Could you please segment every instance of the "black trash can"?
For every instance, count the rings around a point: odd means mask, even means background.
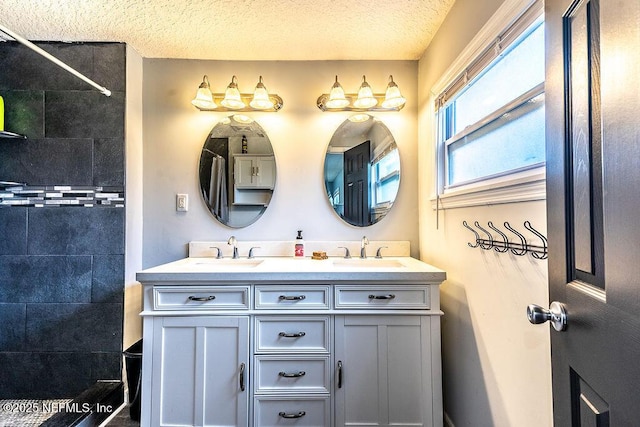
[[[127,377],[127,381],[129,400],[129,406],[130,418],[136,421],[140,421],[141,403],[141,384],[142,362],[142,338],[123,352]]]

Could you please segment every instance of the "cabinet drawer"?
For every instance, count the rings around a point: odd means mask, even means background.
[[[329,353],[329,335],[330,329],[328,316],[301,316],[279,317],[255,317],[256,326],[255,328],[256,334],[255,352],[260,353]]]
[[[293,393],[329,393],[330,364],[328,356],[311,356],[261,355],[255,357],[255,369],[254,373],[256,394]]]
[[[276,288],[272,286],[256,286],[255,291],[255,309],[329,309],[329,286],[280,286]]]
[[[310,427],[325,427],[331,425],[330,420],[330,410],[329,397],[277,397],[264,396],[255,398],[254,413],[254,426],[259,427],[301,426]]]
[[[335,289],[335,309],[427,309],[430,307],[429,293],[429,286],[416,286],[406,285],[404,286],[392,285],[365,286],[337,286]]]
[[[200,287],[194,286],[190,287],[182,286],[164,287],[154,287],[153,291],[154,305],[154,310],[183,310],[187,311],[196,310],[248,310],[249,306],[249,286],[212,286]]]

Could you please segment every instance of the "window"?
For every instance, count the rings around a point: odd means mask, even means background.
[[[445,194],[455,192],[475,184],[543,166],[545,161],[544,26],[541,2],[537,1],[516,19],[476,56],[449,83],[436,100],[437,133],[439,150],[438,163],[439,175],[438,194]]]

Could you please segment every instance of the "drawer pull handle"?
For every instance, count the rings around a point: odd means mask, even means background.
[[[300,411],[297,413],[293,413],[279,412],[279,416],[282,418],[288,419],[292,419],[301,418],[306,415],[306,412],[304,411]]]
[[[280,295],[279,298],[279,300],[284,301],[298,301],[303,300],[307,297],[304,295],[294,296],[290,296]]]
[[[338,388],[342,388],[343,379],[342,366],[343,368],[342,361],[338,361],[338,365],[337,363],[338,369],[337,375],[338,377]]]
[[[195,301],[202,302],[211,301],[215,299],[217,297],[213,295],[209,295],[211,296],[202,297],[190,296],[187,298],[191,301]]]
[[[240,389],[241,391],[245,391],[245,363],[241,363],[240,368],[239,381]]]
[[[390,300],[395,298],[395,294],[381,295],[377,295],[371,294],[367,297],[370,299],[377,300]]]
[[[307,334],[304,332],[292,333],[280,332],[279,335],[280,337],[289,338],[298,338],[303,337]]]
[[[289,378],[298,378],[303,376],[307,374],[306,373],[305,371],[301,371],[294,373],[287,373],[282,371],[278,373],[280,377]]]

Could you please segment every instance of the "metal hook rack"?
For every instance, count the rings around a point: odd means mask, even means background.
[[[536,245],[529,243],[524,235],[514,228],[506,220],[503,225],[506,229],[517,237],[517,241],[511,241],[506,233],[501,230],[490,221],[487,224],[489,228],[497,233],[500,237],[495,240],[492,234],[477,221],[474,221],[475,228],[469,225],[465,219],[462,224],[466,228],[473,232],[475,237],[475,244],[467,243],[469,247],[474,248],[478,247],[484,250],[494,250],[500,253],[510,252],[515,255],[519,256],[523,256],[529,253],[536,259],[547,259],[548,255],[548,244],[547,239],[544,235],[534,228],[528,220],[523,223],[525,229],[532,233],[541,240],[542,245]],[[479,233],[478,230],[486,236],[486,238]]]

